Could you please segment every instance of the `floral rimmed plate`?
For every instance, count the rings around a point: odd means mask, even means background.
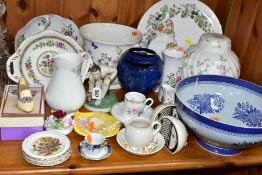
[[[125,128],[122,128],[117,135],[117,141],[120,146],[126,151],[134,155],[142,156],[146,156],[154,154],[161,150],[164,146],[165,145],[165,141],[162,135],[159,133],[156,134],[153,139],[153,142],[148,145],[149,146],[144,147],[137,149],[139,148],[130,147],[127,142],[125,136]]]
[[[46,160],[44,159],[36,159],[31,157],[27,155],[23,152],[23,157],[28,163],[39,166],[53,166],[58,165],[64,162],[70,157],[72,152],[71,147],[69,150],[60,156],[59,156],[56,158]]]
[[[80,32],[77,26],[73,21],[54,14],[47,14],[49,15],[44,15],[35,17],[32,19],[23,27],[18,31],[15,37],[15,49],[17,49],[26,38],[30,37],[46,30],[52,30],[60,33],[66,36],[70,37],[79,43],[80,46],[82,46],[82,38],[80,34]]]
[[[21,44],[17,50],[8,60],[6,65],[9,78],[18,83],[20,76],[24,75],[28,82],[33,85],[42,85],[46,88],[52,76],[54,69],[54,64],[53,57],[59,53],[72,52],[81,54],[83,57],[83,61],[91,63],[91,58],[80,46],[75,40],[67,36],[65,36],[57,32],[47,30],[36,35],[35,35],[28,38]]]
[[[60,133],[52,131],[42,131],[44,132],[39,132],[31,135],[24,140],[22,144],[22,151],[27,155],[33,158],[38,159],[50,159],[55,158],[63,154],[69,150],[70,148],[70,140],[64,135]]]
[[[218,19],[214,13],[210,8],[200,1],[194,0],[163,0],[158,2],[149,9],[144,15],[140,21],[137,29],[143,33],[142,47],[148,47],[149,43],[155,36],[157,30],[161,30],[164,22],[164,20],[171,19],[174,25],[174,31],[175,39],[179,47],[186,49],[193,44],[197,43],[201,35],[206,32],[213,32],[222,34],[221,26]]]
[[[106,138],[111,137],[115,135],[119,132],[120,128],[120,123],[114,117],[110,115],[105,113],[91,112],[76,112],[74,119],[74,131],[80,135],[85,136],[90,133],[93,132],[99,133],[106,137]]]

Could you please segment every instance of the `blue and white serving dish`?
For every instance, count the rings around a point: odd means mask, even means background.
[[[183,121],[198,138],[196,139],[199,144],[206,149],[211,152],[222,155],[234,155],[239,153],[241,149],[249,148],[262,142],[262,87],[244,80],[236,79],[229,77],[214,75],[199,75],[186,78],[179,82],[176,87],[176,94],[177,112]]]

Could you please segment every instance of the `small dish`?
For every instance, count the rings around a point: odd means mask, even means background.
[[[158,133],[155,135],[152,143],[150,143],[150,145],[139,149],[135,148],[129,146],[125,138],[125,128],[123,128],[117,135],[117,141],[120,146],[126,151],[134,155],[141,156],[148,156],[156,153],[161,150],[164,146],[165,145],[165,141],[163,137],[160,133]]]
[[[122,123],[124,123],[130,119],[129,117],[125,117],[123,114],[124,104],[124,102],[120,102],[116,104],[112,107],[111,113],[114,117]],[[141,117],[148,118],[150,120],[151,120],[151,116],[153,112],[153,110],[151,107],[147,109],[146,112],[141,115]]]
[[[71,147],[69,150],[62,155],[57,157],[58,158],[48,159],[36,159],[29,156],[25,153],[23,151],[23,157],[28,163],[39,166],[53,166],[58,165],[64,162],[70,157],[72,152]]]
[[[22,149],[24,153],[33,158],[38,159],[49,159],[56,158],[62,155],[70,149],[70,140],[64,135],[60,133],[51,131],[42,131],[44,132],[39,132],[31,135],[24,140],[22,144]],[[52,150],[51,148],[50,146],[52,146]]]
[[[77,149],[77,150],[82,157],[89,160],[102,160],[110,156],[112,152],[112,150],[111,146],[107,143],[100,152],[96,155],[90,155],[84,150],[82,146],[79,145]]]
[[[115,135],[119,132],[120,128],[120,124],[119,123],[114,117],[110,115],[105,113],[89,112],[76,112],[74,119],[75,123],[74,124],[74,131],[80,135],[85,136],[91,132],[90,130],[95,133],[99,133],[103,135],[106,138],[111,137]],[[94,121],[94,128],[92,129],[90,129],[90,125],[89,127],[91,121]]]

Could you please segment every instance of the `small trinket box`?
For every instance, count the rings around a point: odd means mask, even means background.
[[[21,110],[17,107],[18,96],[18,92],[17,85],[6,85],[5,87],[4,94],[2,100],[0,112],[0,132],[1,140],[23,140],[30,135],[36,132],[43,131],[44,119],[45,111],[43,86],[30,86],[30,90],[31,90],[35,105],[32,112],[25,112]]]

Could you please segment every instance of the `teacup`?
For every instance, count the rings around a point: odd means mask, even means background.
[[[152,98],[146,98],[142,93],[134,92],[128,92],[130,93],[126,93],[124,99],[124,104],[123,115],[126,117],[137,117],[141,116],[141,114],[145,112],[151,105],[152,107],[153,102],[154,102]]]
[[[161,128],[161,123],[158,121],[153,121],[151,124],[151,121],[149,119],[140,117],[136,117],[129,120],[125,123],[125,137],[127,142],[130,147],[140,148],[148,146],[153,140],[154,136],[158,133]]]
[[[80,144],[81,148],[82,146],[81,153],[86,154],[93,156],[98,155],[106,145],[106,141],[103,135],[102,135],[98,133],[92,133],[90,134],[85,136],[84,141],[83,140]],[[89,138],[87,137],[91,137],[91,141]]]

